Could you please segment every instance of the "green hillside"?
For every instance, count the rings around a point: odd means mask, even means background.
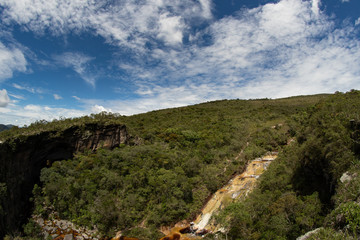
[[[39,184],[34,186],[34,214],[39,214],[46,218],[55,210],[59,217],[90,228],[95,226],[103,236],[112,236],[121,229],[125,234],[148,240],[160,239],[161,235],[158,230],[160,226],[169,226],[184,219],[192,220],[199,212],[208,197],[229,180],[234,174],[242,171],[248,161],[271,151],[279,151],[279,157],[260,179],[259,187],[243,202],[231,204],[216,217],[216,221],[225,227],[228,239],[293,239],[315,228],[324,227],[315,239],[327,239],[329,235],[350,239],[356,238],[360,232],[360,175],[359,167],[360,139],[360,91],[352,91],[345,94],[302,96],[283,99],[225,100],[205,103],[186,107],[156,111],[127,117],[106,113],[73,119],[64,119],[51,122],[39,121],[25,128],[16,128],[0,133],[0,140],[16,143],[16,138],[26,142],[27,137],[46,131],[60,132],[70,127],[91,123],[112,124],[125,124],[131,137],[129,142],[111,150],[101,149],[95,152],[87,151],[75,155],[73,159],[54,162],[51,167],[42,169]],[[36,225],[31,219],[25,227],[26,239],[40,237]],[[347,170],[350,177],[343,184],[339,180]],[[205,239],[215,239],[214,235],[208,234]],[[0,187],[0,198],[6,196]],[[217,239],[226,239],[225,235],[218,235]]]
[[[13,127],[13,125],[8,125],[0,124],[0,132],[7,130]]]

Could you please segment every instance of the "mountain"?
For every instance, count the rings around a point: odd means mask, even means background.
[[[189,228],[189,223],[197,218],[213,194],[223,194],[221,188],[248,168],[249,163],[255,164],[253,160],[274,151],[278,156],[259,178],[253,191],[239,201],[229,195],[222,198],[219,209],[212,212],[213,218],[206,220],[222,231],[208,234],[203,239],[294,239],[308,232],[314,235],[314,239],[352,239],[360,233],[359,215],[360,157],[360,92],[353,90],[347,93],[301,96],[282,99],[224,100],[178,108],[161,110],[127,117],[109,113],[103,113],[80,118],[57,120],[51,122],[39,121],[25,128],[16,128],[0,133],[0,138],[4,141],[0,146],[0,222],[1,236],[24,238],[43,238],[45,228],[54,230],[50,235],[59,239],[93,235],[105,239],[120,234],[146,240],[160,239],[175,224],[183,226],[181,232]],[[55,222],[74,227],[70,230],[55,228]],[[44,226],[41,222],[51,224]]]
[[[7,130],[13,127],[15,125],[8,125],[0,124],[0,132],[6,130]]]

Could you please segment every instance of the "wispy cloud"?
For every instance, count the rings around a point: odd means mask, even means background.
[[[7,94],[12,97],[17,99],[24,100],[26,99],[24,96],[10,93]]]
[[[42,0],[3,0],[1,4],[4,8],[2,19],[7,24],[17,23],[27,30],[41,34],[47,30],[54,35],[86,31],[103,37],[107,43],[117,47],[115,57],[124,52],[133,59],[128,60],[123,58],[118,61],[116,66],[128,74],[123,77],[129,79],[139,88],[134,91],[140,98],[128,100],[118,100],[106,101],[99,99],[86,99],[73,96],[78,102],[83,104],[83,111],[75,111],[78,115],[94,111],[109,110],[127,114],[132,114],[156,109],[180,106],[224,98],[251,98],[268,97],[272,98],[311,93],[342,91],[360,87],[360,41],[354,37],[360,21],[352,24],[346,22],[339,29],[332,20],[321,11],[321,0],[282,0],[251,9],[243,9],[233,15],[215,21],[211,13],[212,5],[211,0],[145,0],[113,1],[108,5],[107,1],[59,0],[48,1]],[[83,53],[68,52],[53,58],[61,65],[72,69],[94,88],[96,83],[90,64],[93,58]],[[70,114],[62,116],[72,116],[70,110],[52,110],[53,114]],[[190,32],[197,24],[207,25],[206,29]],[[25,61],[22,68],[8,67],[10,73],[26,69]],[[47,111],[43,107],[38,110]],[[185,44],[184,39],[189,39]]]
[[[56,0],[52,1],[38,0],[4,0],[0,5],[4,6],[3,17],[3,21],[8,24],[15,22],[38,34],[42,34],[48,29],[53,35],[59,35],[73,31],[78,32],[86,30],[95,30],[96,34],[102,36],[110,43],[128,47],[135,51],[144,49],[145,43],[158,38],[162,39],[167,43],[173,44],[174,40],[179,41],[184,31],[187,31],[187,25],[197,23],[211,18],[211,0],[205,0],[196,1],[190,0],[155,0],[139,1],[135,0],[123,1],[114,1],[110,3],[105,0],[94,1],[72,0]],[[162,34],[165,32],[177,33],[175,39],[169,39]],[[168,19],[172,23],[164,26],[164,18]]]
[[[94,73],[93,74],[90,70],[89,63],[90,62],[95,59],[94,58],[81,53],[75,52],[67,52],[60,55],[54,56],[54,59],[60,64],[65,67],[67,67],[71,68],[86,82],[94,88],[95,88],[96,80]]]
[[[0,82],[5,79],[11,78],[13,76],[13,72],[15,71],[24,72],[27,70],[27,62],[24,55],[21,50],[15,47],[6,47],[1,41],[0,44]]]
[[[54,99],[56,100],[60,100],[63,98],[61,96],[57,94],[53,94]]]
[[[7,93],[6,89],[2,89],[1,91],[0,89],[0,108],[4,108],[5,107],[10,103],[10,99]]]
[[[227,17],[215,22],[203,31],[198,33],[196,38],[201,39],[203,35],[211,36],[211,42],[204,46],[194,45],[190,48],[166,51],[157,48],[150,56],[161,63],[155,67],[142,69],[138,66],[125,68],[132,76],[137,76],[139,88],[139,93],[153,92],[154,88],[165,85],[176,87],[182,86],[188,89],[187,94],[197,94],[200,100],[204,97],[193,91],[195,86],[207,85],[209,91],[207,97],[214,95],[224,98],[230,98],[283,97],[293,95],[323,92],[346,91],[352,88],[360,88],[360,70],[356,66],[360,64],[360,42],[352,36],[356,29],[350,25],[342,29],[336,28],[333,22],[319,10],[319,1],[282,0],[277,3],[267,4],[254,9],[244,9],[235,16]],[[149,87],[144,90],[144,85]]]
[[[76,96],[73,96],[71,97],[78,101],[80,101],[82,99]]]
[[[12,86],[17,89],[20,90],[24,90],[31,93],[35,94],[37,94],[35,93],[40,94],[44,93],[44,90],[40,88],[31,87],[24,84],[21,85],[16,83],[13,83]]]

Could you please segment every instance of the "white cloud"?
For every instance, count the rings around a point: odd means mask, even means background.
[[[210,0],[199,0],[200,2],[203,13],[203,17],[207,19],[208,19],[212,18],[212,14],[211,10],[212,6],[212,1]]]
[[[91,111],[87,110],[70,109],[62,108],[58,108],[46,106],[30,104],[23,107],[15,104],[11,104],[6,108],[0,108],[0,122],[4,124],[13,124],[21,126],[25,125],[29,125],[37,120],[43,120],[50,121],[64,117],[70,118],[83,116],[91,113]]]
[[[80,101],[82,99],[76,96],[72,96],[75,100]]]
[[[171,51],[157,50],[153,52],[152,57],[162,62],[158,67],[143,69],[137,66],[126,69],[140,79],[138,93],[153,93],[157,85],[169,84],[175,86],[185,86],[187,95],[198,94],[198,99],[206,99],[214,94],[220,98],[235,98],[284,97],[292,95],[317,93],[322,92],[346,91],[352,88],[360,88],[360,71],[358,67],[360,63],[360,42],[351,36],[356,30],[350,25],[342,29],[337,29],[331,19],[313,7],[319,5],[319,1],[282,0],[277,3],[267,4],[254,9],[243,10],[235,17],[227,17],[213,23],[208,29],[198,34],[197,38],[201,39],[203,33],[211,36],[211,42],[204,46],[197,46],[181,51]],[[206,97],[195,92],[195,88],[191,86],[207,85],[209,93]]]
[[[21,95],[11,94],[9,93],[8,95],[12,97],[18,99],[23,100],[27,99],[25,97]]]
[[[40,94],[44,93],[44,90],[40,88],[38,88],[30,87],[26,85],[22,85],[15,83],[13,83],[12,86],[17,89],[21,90],[25,90],[26,91],[34,94],[36,93]]]
[[[160,14],[159,25],[159,31],[158,36],[160,39],[164,39],[165,42],[170,45],[175,45],[180,44],[182,43],[183,33],[184,24],[182,22],[181,17],[177,16],[169,16],[166,14],[162,14],[161,16]]]
[[[53,94],[54,99],[56,100],[60,100],[63,98],[61,96],[57,94]]]
[[[30,104],[31,105],[26,105],[24,108],[24,110],[29,111],[35,112],[39,112],[44,108],[38,105],[34,105]]]
[[[91,108],[91,112],[93,113],[108,112],[112,112],[112,111],[111,109],[107,109],[102,106],[95,104],[97,105],[92,106]]]
[[[17,48],[14,47],[10,48],[6,47],[3,43],[0,42],[0,81],[6,79],[10,78],[13,76],[13,72],[15,71],[24,72],[26,71],[27,62],[22,51]]]
[[[315,15],[318,15],[320,11],[319,6],[321,4],[321,0],[312,0],[312,10]]]
[[[66,118],[72,118],[84,116],[93,113],[99,113],[104,111],[109,112],[114,112],[110,109],[102,106],[92,102],[84,105],[84,109],[64,108],[54,107],[50,106],[42,105],[29,104],[23,107],[15,104],[8,105],[7,108],[0,108],[0,122],[4,124],[15,124],[21,126],[30,124],[38,120],[42,120],[51,121],[55,119]],[[1,90],[0,95],[1,97]]]
[[[341,2],[345,3],[346,2],[350,2],[350,0],[341,0]]]
[[[84,99],[73,96],[78,102],[83,104],[84,110],[75,112],[79,114],[103,111],[119,112],[126,115],[163,108],[181,106],[212,100],[226,98],[256,98],[267,97],[274,98],[294,95],[324,92],[347,91],[353,88],[360,89],[360,42],[353,37],[355,31],[354,26],[347,25],[344,29],[336,28],[334,22],[319,10],[320,0],[282,0],[252,9],[243,9],[236,14],[215,21],[211,18],[211,0],[161,0],[134,1],[117,1],[104,7],[102,1],[67,0],[61,8],[66,8],[62,14],[56,7],[59,1],[47,1],[47,9],[40,4],[46,0],[19,0],[15,1],[3,0],[6,7],[4,14],[8,22],[15,21],[34,31],[48,30],[56,34],[73,30],[79,31],[91,29],[111,43],[138,52],[136,62],[123,60],[117,65],[129,74],[129,78],[139,87],[135,92],[140,97],[132,100],[121,100],[106,101],[98,99]],[[91,85],[95,86],[95,79],[89,79],[91,57],[78,53],[66,53],[54,58],[62,65],[73,69]],[[179,47],[194,20],[208,21],[209,27],[192,35],[190,45]],[[38,111],[50,111],[57,116],[72,116],[70,110],[39,107]],[[154,49],[144,51],[145,43],[161,40],[167,48],[159,49],[154,43]],[[155,62],[160,64],[148,68],[145,62]],[[27,4],[24,8],[20,3]]]
[[[360,16],[355,22],[355,24],[356,26],[360,24]]]
[[[134,0],[109,2],[105,0],[96,1],[92,0],[85,1],[81,0],[19,0],[15,1],[11,0],[3,0],[0,4],[4,9],[2,18],[5,23],[10,24],[14,22],[23,26],[25,30],[30,30],[42,35],[48,29],[53,35],[59,35],[70,32],[80,32],[86,30],[93,31],[103,37],[110,43],[122,46],[129,47],[134,51],[143,51],[146,42],[155,40],[162,39],[167,43],[174,44],[175,40],[177,43],[187,29],[184,25],[196,24],[212,18],[211,9],[211,0],[148,0],[142,1]],[[165,32],[177,34],[174,38],[165,37]],[[159,18],[163,15],[172,23],[164,26],[164,18]],[[179,19],[183,19],[183,25],[174,27],[173,24],[180,23]]]
[[[2,89],[4,90],[0,90],[0,108],[4,108],[5,107],[10,103],[10,99],[7,93],[6,89]]]
[[[89,68],[89,62],[90,62],[95,59],[93,58],[81,53],[73,52],[67,52],[60,55],[54,56],[54,58],[57,62],[65,67],[67,67],[71,68],[77,73],[78,73],[80,77],[93,87],[95,87],[96,79],[93,73],[90,72]]]

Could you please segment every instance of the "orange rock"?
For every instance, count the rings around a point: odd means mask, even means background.
[[[180,240],[181,236],[180,234],[176,233],[175,233],[170,236],[166,236],[160,239],[161,240]]]
[[[137,238],[130,238],[128,237],[122,236],[118,239],[121,240],[140,240]]]

